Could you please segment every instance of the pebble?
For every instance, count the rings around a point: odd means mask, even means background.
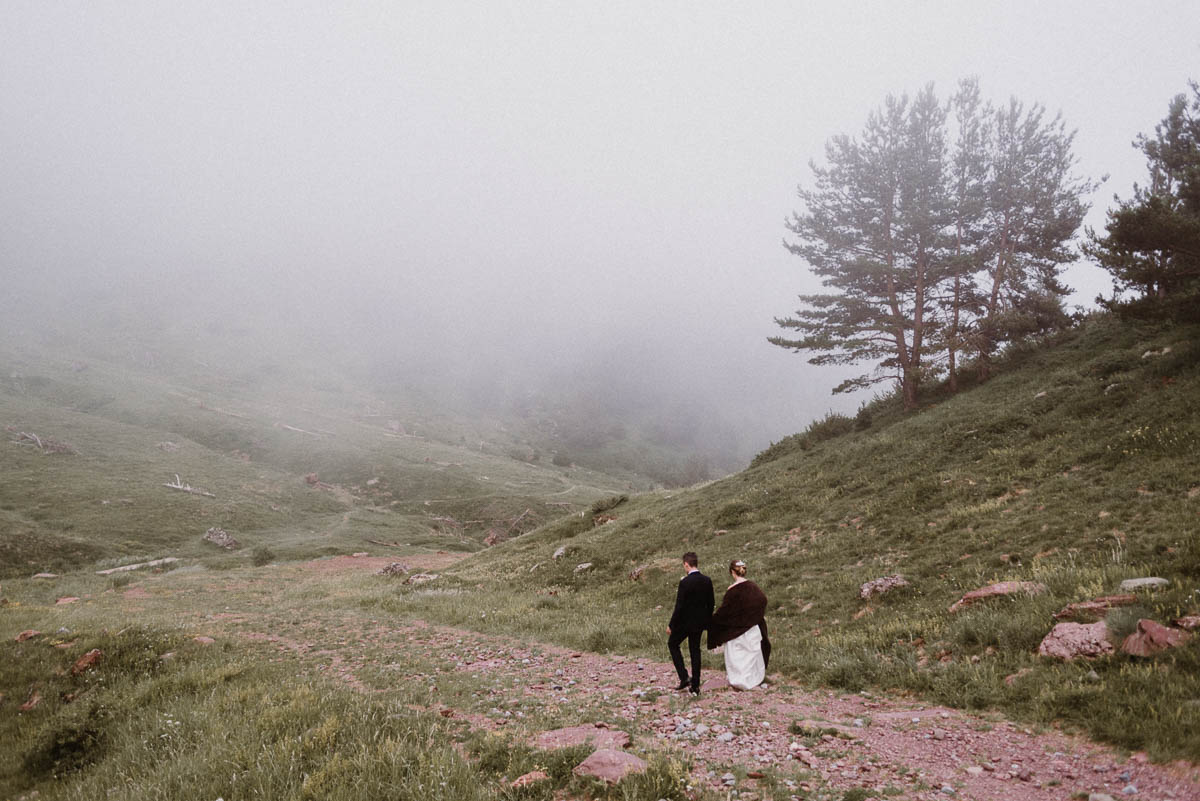
[[[733,732],[725,732],[717,736],[717,741],[724,743],[731,742],[734,738]]]
[[[1137,788],[1135,784],[1129,784],[1122,789],[1122,793],[1126,795],[1133,795],[1137,793]]]
[[[940,788],[940,792],[947,795],[955,795],[955,789],[949,785],[944,785]]]

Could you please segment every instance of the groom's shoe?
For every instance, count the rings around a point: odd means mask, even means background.
[[[675,687],[675,691],[681,691],[689,688],[689,679],[684,679],[680,681],[677,687]]]

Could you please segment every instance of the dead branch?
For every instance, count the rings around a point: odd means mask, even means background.
[[[13,443],[34,446],[44,453],[56,453],[77,454],[78,452],[73,446],[47,437],[43,438],[33,432],[22,432],[14,431],[15,437]]]
[[[179,475],[175,473],[175,483],[168,482],[163,484],[165,487],[205,497],[215,498],[216,496],[212,493],[199,488],[194,488],[189,484],[184,484],[181,480]]]
[[[281,429],[299,433],[301,433],[320,438],[322,435],[316,432],[311,431],[292,426],[281,422],[276,422],[276,427]]]

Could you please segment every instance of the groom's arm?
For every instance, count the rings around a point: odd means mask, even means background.
[[[668,627],[669,630],[676,630],[680,624],[680,618],[684,604],[684,582],[681,581],[677,589],[676,599],[673,611]]]

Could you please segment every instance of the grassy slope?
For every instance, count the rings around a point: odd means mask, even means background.
[[[595,528],[587,517],[567,518],[459,564],[455,575],[465,588],[483,587],[478,604],[419,594],[378,599],[390,611],[492,630],[530,633],[579,647],[660,653],[680,552],[694,548],[719,584],[729,559],[743,557],[771,600],[769,620],[776,648],[772,663],[786,674],[851,690],[866,686],[917,691],[947,703],[970,707],[999,707],[1027,719],[1077,724],[1099,738],[1157,756],[1200,758],[1200,648],[1196,643],[1150,661],[1118,656],[1089,663],[1063,664],[1040,661],[1033,653],[1062,605],[1115,591],[1122,578],[1153,575],[1170,578],[1171,587],[1109,617],[1116,637],[1126,634],[1141,615],[1162,621],[1200,609],[1200,493],[1200,332],[1194,327],[1148,329],[1098,318],[1051,347],[1015,355],[993,381],[909,417],[897,417],[804,450],[796,443],[772,449],[777,458],[715,483],[686,491],[637,496],[610,511],[618,520]],[[1050,591],[1041,597],[995,601],[951,615],[946,609],[966,590],[1007,578],[1042,581]],[[913,587],[867,603],[857,598],[860,583],[895,571],[907,576]],[[1032,670],[1009,686],[1002,679],[1024,667]],[[1143,352],[1168,346],[1170,353],[1143,359]],[[639,565],[649,565],[639,582],[628,576]],[[568,556],[555,562],[551,553],[565,543]]]
[[[199,539],[209,526],[221,526],[241,540],[246,555],[256,546],[268,546],[282,557],[379,549],[367,540],[404,543],[414,548],[478,549],[489,528],[529,510],[514,531],[519,532],[629,484],[627,480],[582,469],[529,464],[504,453],[503,432],[494,425],[411,408],[341,385],[318,385],[285,375],[241,379],[194,365],[188,369],[136,366],[89,357],[80,370],[70,357],[27,351],[0,353],[0,425],[7,429],[0,444],[0,578],[70,568],[97,561],[171,554],[212,557],[217,550]],[[9,441],[25,431],[71,444],[78,454],[44,453],[29,445]],[[215,499],[189,495],[162,487],[177,474],[184,481],[214,493]],[[312,490],[303,478],[313,472],[333,488]],[[393,418],[418,435],[398,435],[387,428]],[[169,441],[180,447],[172,452],[158,446]]]

